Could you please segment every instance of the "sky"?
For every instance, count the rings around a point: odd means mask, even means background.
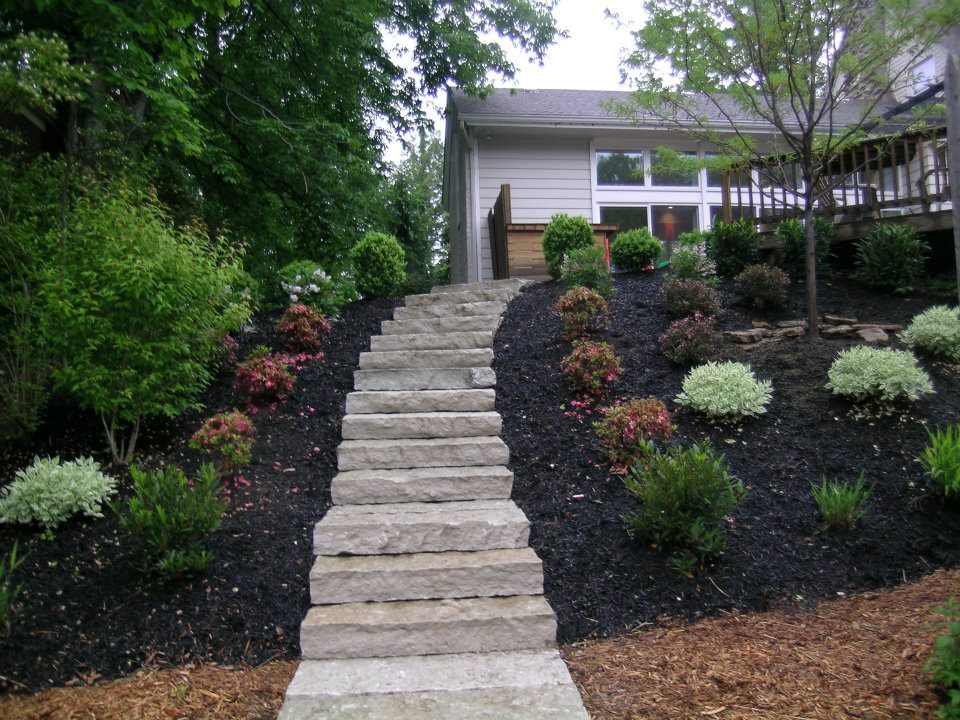
[[[638,20],[639,3],[635,0],[560,0],[553,12],[559,28],[567,33],[568,37],[560,38],[548,49],[542,66],[532,63],[519,51],[511,52],[511,59],[518,68],[513,81],[495,80],[495,86],[502,87],[533,89],[585,89],[608,90],[626,89],[620,83],[619,66],[622,53],[633,44],[629,30],[625,27],[618,27],[616,21],[605,16],[605,8],[618,15],[623,24]],[[441,96],[427,103],[438,132],[442,130],[442,113],[445,97]],[[402,148],[397,141],[387,147],[386,160],[396,163],[402,156]]]

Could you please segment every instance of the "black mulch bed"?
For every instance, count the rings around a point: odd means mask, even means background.
[[[673,442],[686,444],[707,439],[726,455],[732,470],[750,489],[727,529],[728,547],[721,561],[689,581],[676,574],[666,556],[628,537],[620,515],[636,507],[617,476],[611,475],[596,448],[591,415],[581,420],[564,414],[571,398],[558,369],[570,346],[559,339],[560,325],[552,306],[562,289],[554,282],[530,288],[510,305],[496,339],[497,402],[515,473],[514,498],[532,521],[531,544],[544,560],[547,596],[559,616],[561,642],[619,634],[627,629],[672,618],[693,619],[732,610],[757,611],[784,604],[808,605],[816,600],[899,583],[960,561],[960,508],[947,506],[931,495],[917,457],[927,438],[924,424],[955,423],[960,415],[960,383],[956,370],[924,361],[938,393],[893,417],[856,419],[850,405],[825,390],[827,371],[838,350],[853,344],[853,340],[825,339],[816,345],[790,338],[749,351],[725,344],[722,356],[750,363],[759,377],[773,381],[774,396],[767,413],[736,428],[711,426],[674,404],[684,374],[659,353],[657,339],[668,324],[658,305],[659,273],[619,276],[611,306],[611,329],[607,332],[625,371],[612,397],[651,396],[665,400],[680,428]],[[883,296],[836,277],[821,288],[820,311],[869,321],[904,323],[928,305],[952,301],[949,296]],[[830,534],[823,529],[808,486],[825,475],[853,481],[862,471],[874,489],[865,518],[849,535]],[[802,319],[802,288],[794,288],[789,308],[777,313],[757,313],[725,286],[721,329],[744,329],[754,319]]]
[[[262,409],[255,415],[256,437],[253,462],[243,471],[250,486],[233,488],[222,528],[209,542],[215,559],[205,572],[186,582],[161,582],[140,576],[136,551],[119,532],[115,516],[107,509],[104,519],[75,518],[57,529],[53,541],[41,539],[38,532],[0,525],[0,556],[7,554],[17,538],[27,558],[17,575],[24,586],[10,636],[0,642],[0,691],[23,691],[128,673],[148,663],[181,663],[198,657],[214,662],[259,664],[271,659],[297,657],[299,625],[308,606],[307,578],[311,562],[311,530],[330,504],[329,483],[335,470],[345,394],[351,390],[358,357],[396,302],[359,302],[348,306],[323,342],[324,359],[307,362],[288,401],[274,410]],[[37,454],[69,458],[90,454],[107,466],[99,420],[55,401],[41,433],[24,446],[0,447],[0,481],[7,482]],[[206,409],[169,422],[149,421],[141,438],[136,462],[147,468],[172,463],[192,473],[201,459],[187,444],[190,435],[211,413],[245,404],[224,375],[201,398]],[[241,358],[257,343],[281,348],[271,328],[276,315],[259,315],[252,331],[241,335]],[[105,468],[123,479],[121,498],[129,494],[128,474]]]

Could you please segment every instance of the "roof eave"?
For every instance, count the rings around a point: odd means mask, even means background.
[[[579,128],[600,127],[612,129],[636,129],[642,127],[646,129],[674,129],[661,124],[654,126],[657,121],[650,119],[651,126],[643,125],[641,121],[626,121],[620,118],[596,117],[540,116],[495,115],[487,114],[460,114],[460,119],[465,123],[476,126],[529,128],[540,127],[560,127]],[[760,121],[740,121],[736,127],[758,131],[771,132],[771,124]],[[706,127],[719,130],[728,129],[732,130],[734,126],[730,122],[715,121],[707,123]]]

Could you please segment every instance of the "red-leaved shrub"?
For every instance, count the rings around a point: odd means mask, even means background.
[[[235,388],[246,394],[249,401],[253,404],[276,401],[282,401],[293,386],[294,378],[286,364],[276,355],[266,354],[253,356],[239,365],[235,373]]]
[[[250,462],[252,454],[254,426],[249,417],[240,411],[231,411],[216,414],[206,420],[201,428],[195,432],[190,441],[190,447],[200,450],[204,450],[216,456],[219,474],[223,477],[232,477],[238,474],[242,466]]]
[[[284,335],[287,349],[298,351],[306,351],[319,349],[322,336],[330,331],[330,326],[327,320],[313,308],[303,304],[296,304],[288,307],[278,321],[277,326],[278,331]]]
[[[698,312],[708,315],[715,315],[720,309],[720,300],[718,292],[701,281],[693,279],[674,279],[663,283],[661,291],[664,312],[670,317],[677,318],[691,316]]]
[[[584,287],[575,287],[563,293],[557,301],[556,308],[560,314],[563,325],[563,337],[571,341],[585,338],[601,332],[606,329],[608,322],[608,304],[601,294],[594,290]]]
[[[573,351],[561,361],[561,371],[566,377],[569,385],[574,392],[597,397],[601,397],[605,394],[607,387],[618,379],[621,369],[610,343],[600,342],[579,341],[574,344]]]
[[[700,364],[710,359],[715,351],[719,338],[716,328],[716,319],[697,312],[691,317],[686,317],[671,323],[659,339],[663,353],[671,361],[680,365]]]
[[[647,455],[652,448],[653,441],[665,441],[671,437],[674,429],[671,415],[662,401],[654,398],[638,398],[616,404],[601,410],[605,418],[592,424],[598,435],[601,448],[605,451],[614,471],[619,472],[625,471],[636,458]]]

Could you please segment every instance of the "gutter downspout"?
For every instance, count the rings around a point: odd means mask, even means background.
[[[461,121],[460,126],[468,151],[468,166],[467,170],[470,174],[471,182],[471,203],[473,211],[473,220],[472,224],[475,259],[476,282],[482,281],[483,277],[480,218],[478,147],[476,139],[467,131],[465,122]]]

